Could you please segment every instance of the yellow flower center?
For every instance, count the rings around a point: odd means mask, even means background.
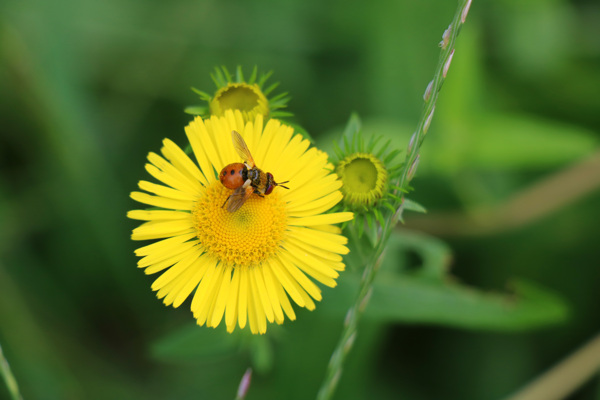
[[[342,180],[343,184],[341,189],[344,195],[345,200],[349,205],[358,206],[372,205],[383,197],[388,175],[384,166],[380,160],[373,155],[368,153],[354,153],[343,160],[338,164],[337,171]]]
[[[218,116],[223,116],[226,110],[239,110],[246,120],[254,120],[257,115],[262,114],[266,119],[269,114],[269,104],[267,98],[256,84],[251,85],[244,83],[229,83],[228,85],[218,90],[210,104],[210,108],[211,114]]]
[[[262,198],[254,194],[249,197],[240,209],[232,213],[223,206],[227,198],[233,191],[225,187],[218,181],[207,187],[205,196],[196,201],[195,207],[192,211],[198,239],[208,253],[213,255],[220,261],[229,265],[240,266],[249,266],[259,263],[272,256],[278,249],[283,238],[287,223],[287,218],[285,210],[285,203],[276,191],[269,195]]]

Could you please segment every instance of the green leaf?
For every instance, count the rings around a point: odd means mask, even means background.
[[[216,67],[214,73],[210,75],[217,88],[225,87],[227,85],[227,81],[223,74],[223,73],[219,67]]]
[[[244,78],[242,69],[241,65],[238,65],[236,69],[236,81],[237,83],[241,83],[244,82]]]
[[[208,109],[206,106],[189,106],[184,109],[185,114],[186,113],[192,115],[203,115],[207,113]]]
[[[280,83],[278,82],[272,83],[269,87],[262,91],[265,96],[268,96],[272,91],[278,87]]]
[[[257,84],[262,91],[263,86],[273,73],[273,71],[268,71],[270,72],[262,73],[260,78]],[[264,94],[264,91],[263,92]]]
[[[292,97],[285,97],[288,96],[288,92],[283,92],[269,99],[269,102],[275,104],[281,104],[285,105],[289,100]],[[271,86],[275,85],[278,85],[278,83],[276,83]]]
[[[193,360],[204,360],[224,357],[240,353],[247,354],[252,361],[252,367],[259,372],[267,372],[272,368],[274,359],[272,339],[276,340],[280,335],[280,329],[274,325],[270,325],[266,335],[253,335],[249,329],[242,330],[238,329],[229,334],[223,324],[215,329],[199,326],[195,324],[188,324],[175,330],[152,344],[150,350],[152,356],[159,360],[169,362],[183,362]]]
[[[257,78],[258,67],[255,65],[252,71],[250,78],[249,78],[247,83],[251,85],[255,83]]]
[[[391,235],[387,245],[387,252],[388,256],[384,259],[384,269],[399,272],[407,270],[410,266],[402,262],[403,257],[411,251],[417,253],[421,262],[417,270],[411,272],[411,276],[415,276],[440,281],[444,280],[449,269],[449,265],[452,258],[452,253],[450,248],[446,243],[439,239],[425,234],[396,230]]]
[[[368,142],[367,148],[367,152],[372,153],[374,153],[375,149],[375,148],[383,137],[384,136],[378,135],[370,135],[369,144]]]
[[[554,121],[548,121],[537,118],[515,115],[497,115],[491,114],[481,120],[476,130],[477,134],[472,135],[470,145],[474,151],[469,152],[466,161],[471,165],[482,169],[503,168],[547,167],[577,159],[584,155],[590,153],[598,146],[598,141],[592,133],[578,127]]]
[[[344,150],[346,150],[350,149],[350,145],[349,143],[348,136],[344,134],[342,137],[343,146]]]
[[[367,224],[369,230],[373,231],[375,228],[376,227],[374,218],[372,214],[371,213],[367,213],[366,212],[365,217]]]
[[[388,139],[385,143],[375,154],[378,159],[382,160],[384,155],[386,151],[388,151],[391,147],[392,140],[390,139]]]
[[[515,281],[512,285],[513,291],[505,294],[479,291],[473,288],[452,282],[441,283],[419,277],[414,277],[381,271],[375,281],[371,300],[365,312],[365,317],[380,321],[432,324],[477,330],[500,331],[524,331],[564,322],[568,313],[567,306],[559,296],[536,284],[523,281]],[[355,298],[360,282],[360,274],[349,272],[340,279],[335,298],[330,297],[329,301],[323,303],[322,309],[336,314],[343,313]]]
[[[455,176],[458,170],[472,169],[480,171],[511,171],[538,170],[572,162],[592,153],[598,147],[598,141],[593,132],[581,127],[524,115],[492,113],[480,113],[478,118],[467,123],[469,127],[447,125],[443,135],[433,135],[429,146],[424,146],[421,151],[423,161],[419,171],[449,176]]]
[[[221,66],[221,68],[225,76],[224,82],[226,83],[222,86],[226,86],[229,82],[234,82],[232,76],[228,70],[225,66]]]
[[[449,283],[442,285],[437,285],[417,279],[401,280],[396,277],[387,277],[383,273],[380,280],[376,283],[369,314],[375,316],[414,322],[428,322],[474,329],[500,330],[515,331],[537,328],[565,321],[567,313],[567,307],[561,298],[535,284],[522,281],[518,281],[513,284],[514,292],[508,294],[486,293],[461,285]]]
[[[345,128],[343,132],[343,137],[345,138],[347,137],[351,137],[357,133],[361,130],[361,121],[359,115],[356,113],[352,113]]]
[[[268,372],[272,368],[274,360],[273,347],[267,336],[263,335],[254,335],[251,339],[250,353],[252,360],[254,368],[259,372],[264,373]]]
[[[395,194],[390,192],[390,193],[387,194],[394,200],[399,203],[401,203],[403,200],[403,198],[399,196],[395,195]],[[390,185],[391,188],[395,188],[393,187]]]
[[[424,323],[458,327],[470,329],[501,331],[521,331],[538,328],[565,321],[567,314],[567,306],[560,297],[536,284],[518,280],[511,285],[511,290],[505,293],[487,292],[461,284],[448,277],[447,273],[452,254],[449,246],[442,241],[427,235],[395,231],[390,238],[386,255],[382,267],[375,280],[372,298],[364,316],[380,321],[392,321],[410,323]],[[334,293],[323,305],[325,312],[343,313],[354,300],[360,284],[361,276],[359,272],[349,271],[340,277],[339,284]],[[409,251],[413,251],[420,257],[421,265],[415,270],[407,270],[406,259]]]
[[[396,213],[397,210],[393,205],[386,201],[384,201],[383,204],[383,206],[389,210],[392,214],[392,215]]]
[[[385,225],[385,221],[381,212],[377,207],[373,208],[373,213],[374,213],[377,220],[381,227],[384,227]]]
[[[396,157],[401,153],[401,150],[397,149],[391,151],[384,159],[383,161],[385,165],[390,165],[391,163],[394,159]]]
[[[352,222],[352,224],[356,226],[356,229],[359,240],[362,236],[364,231],[365,221],[363,218],[356,218],[356,216]]]
[[[333,142],[333,152],[337,158],[341,160],[343,158],[344,154],[337,141],[335,142]]]
[[[209,94],[196,88],[192,87],[191,90],[198,95],[201,99],[206,101],[210,101],[212,98]]]
[[[156,342],[152,345],[150,350],[153,357],[165,361],[178,361],[198,358],[215,357],[233,353],[237,351],[239,347],[239,334],[230,334],[226,332],[224,326],[214,329],[203,327],[194,324],[188,325],[174,331]]]
[[[286,111],[275,111],[271,113],[271,117],[273,118],[278,117],[292,117],[294,114],[290,112]]]
[[[417,212],[422,213],[427,213],[427,211],[425,207],[416,202],[405,197],[403,201],[403,205],[405,210]]]

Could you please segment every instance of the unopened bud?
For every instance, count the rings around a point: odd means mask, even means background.
[[[471,0],[468,0],[465,7],[462,12],[461,15],[461,23],[463,23],[463,25],[465,21],[471,5]]]
[[[359,306],[359,310],[361,313],[365,310],[372,295],[373,289],[373,287],[370,287],[367,293],[361,302]]]
[[[346,314],[344,322],[344,326],[346,327],[349,325],[350,321],[353,316],[354,312],[354,308],[350,308]]]
[[[435,110],[435,105],[426,119],[426,120],[423,127],[423,132],[424,134],[427,133]]]
[[[444,31],[442,38],[442,39],[439,44],[439,48],[440,47],[445,50],[449,42],[450,37],[450,33],[452,26],[452,24],[450,24],[448,28]]]
[[[411,181],[413,178],[418,166],[420,158],[420,155],[416,157],[416,158],[412,165],[410,167],[407,176],[408,181]]]
[[[407,150],[407,153],[411,153],[413,149],[417,135],[417,134],[418,133],[414,132],[410,139]]]
[[[356,331],[352,333],[344,345],[344,353],[347,354],[349,353],[355,341],[356,335]]]
[[[363,268],[363,273],[361,277],[362,282],[363,281],[366,281],[367,277],[369,273],[369,271],[366,267],[364,270]]]
[[[447,73],[454,55],[454,49],[453,49],[450,54],[444,65],[443,70],[443,77],[446,78]]]
[[[342,371],[341,367],[340,369],[338,369],[331,380],[331,384],[330,382],[331,388],[336,388],[341,376]]]
[[[243,400],[245,397],[248,391],[250,384],[251,380],[252,370],[251,368],[248,368],[244,374],[240,382],[240,384],[238,388],[236,400]]]
[[[433,84],[433,80],[431,81],[430,81],[427,87],[423,96],[424,101],[427,102],[428,102],[431,96],[431,93]]]
[[[329,368],[333,368],[340,360],[341,354],[340,356],[339,348],[332,353],[332,354],[329,361]]]

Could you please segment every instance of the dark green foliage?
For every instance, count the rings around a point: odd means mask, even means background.
[[[125,218],[127,210],[138,207],[127,195],[146,174],[143,168],[148,151],[158,151],[165,136],[186,147],[184,127],[192,117],[181,110],[213,92],[212,71],[218,80],[246,78],[277,94],[275,87],[255,70],[270,71],[292,99],[286,108],[330,155],[353,110],[361,115],[363,131],[385,136],[377,144],[365,137],[365,147],[379,149],[389,141],[396,161],[402,159],[422,108],[422,96],[437,62],[439,42],[457,4],[451,1],[305,2],[226,1],[222,2],[4,1],[0,5],[0,342],[25,399],[233,399],[246,367],[256,368],[247,399],[309,399],[315,396],[362,272],[360,253],[352,252],[336,289],[323,288],[323,299],[312,312],[297,308],[297,321],[269,327],[266,337],[194,327],[188,301],[176,310],[164,307],[149,288],[153,279],[137,269],[129,232],[138,224]],[[428,214],[406,213],[406,225],[394,234],[337,393],[337,399],[500,399],[515,391],[596,333],[599,277],[600,198],[597,188],[576,192],[599,173],[594,170],[552,187],[547,194],[504,214],[493,214],[518,194],[597,152],[600,128],[600,50],[597,32],[600,20],[592,2],[475,2],[462,33],[423,148],[407,209]],[[550,198],[573,195],[570,199],[532,219],[515,218],[536,214]],[[571,399],[598,399],[597,389],[590,383]],[[288,100],[285,93],[271,99],[280,107]],[[9,398],[5,387],[0,384],[0,399]],[[372,227],[380,215],[367,219]]]

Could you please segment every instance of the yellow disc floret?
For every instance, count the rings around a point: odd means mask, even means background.
[[[388,175],[383,163],[378,158],[371,154],[367,153],[355,153],[348,156],[339,163],[336,171],[341,178],[343,183],[342,190],[346,204],[352,207],[357,207],[375,204],[379,200],[384,196]]]
[[[250,120],[254,120],[257,115],[261,114],[264,118],[268,118],[269,114],[269,101],[259,88],[257,84],[237,83],[230,83],[218,90],[210,104],[210,113],[217,116],[223,116],[227,110],[239,110],[246,121]]]
[[[275,253],[284,237],[287,221],[284,202],[276,192],[262,198],[257,195],[252,194],[240,209],[232,213],[222,206],[232,191],[226,188],[218,182],[214,182],[206,188],[206,195],[198,199],[192,212],[194,223],[199,241],[209,254],[214,256],[224,264],[236,266],[251,266],[266,260]]]

